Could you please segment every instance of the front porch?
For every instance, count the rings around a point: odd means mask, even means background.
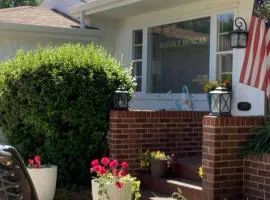
[[[228,199],[228,200],[265,199],[269,196],[270,179],[266,176],[270,175],[270,162],[269,155],[253,156],[244,159],[240,158],[239,154],[242,147],[245,142],[251,136],[255,134],[254,128],[260,126],[264,122],[264,117],[223,117],[209,116],[207,112],[196,112],[150,111],[112,111],[110,115],[110,126],[109,139],[110,157],[115,159],[126,160],[130,163],[130,167],[133,173],[137,173],[142,182],[142,188],[161,194],[169,196],[180,187],[184,195],[190,200],[201,200]],[[138,158],[140,153],[148,150],[162,150],[169,154],[174,153],[176,156],[176,164],[173,173],[162,179],[155,179],[145,173],[139,166]],[[202,180],[198,179],[198,166],[202,166],[204,171],[204,175]],[[194,156],[201,159],[194,162]]]

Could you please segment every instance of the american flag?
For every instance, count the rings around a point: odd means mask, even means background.
[[[252,17],[250,25],[250,30],[247,47],[244,62],[241,73],[240,78],[240,82],[247,85],[257,88],[266,92],[267,96],[270,97],[270,79],[269,75],[270,71],[269,72],[270,62],[270,32],[269,27],[266,22],[263,18],[259,16],[258,12],[258,6],[262,6],[265,2],[264,0],[255,0]]]

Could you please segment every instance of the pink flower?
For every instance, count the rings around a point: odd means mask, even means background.
[[[100,175],[103,175],[107,173],[107,171],[104,167],[100,167],[99,172]]]
[[[128,173],[125,171],[121,170],[120,172],[119,170],[118,176],[121,177],[126,176]]]
[[[117,176],[118,174],[118,170],[116,169],[112,169],[112,172],[113,176]]]
[[[118,167],[118,161],[116,160],[112,160],[114,161],[110,162],[110,168],[112,169]]]
[[[100,171],[101,166],[100,165],[96,165],[91,168],[91,172],[96,172],[96,173]]]
[[[41,162],[41,157],[38,155],[37,154],[34,158],[34,161],[37,162]]]
[[[103,157],[101,160],[101,162],[105,167],[110,163],[110,159],[107,157]]]
[[[117,189],[121,189],[123,187],[123,183],[122,183],[119,181],[118,180],[115,184],[117,188]]]
[[[41,164],[41,162],[37,160],[36,162],[35,160],[35,165],[34,163],[35,168],[40,168]]]
[[[28,159],[28,163],[29,165],[33,165],[34,164],[34,160],[32,159]]]
[[[91,163],[92,166],[96,166],[99,165],[99,161],[96,159],[97,160],[93,160]]]
[[[127,162],[122,162],[121,164],[122,168],[127,169],[128,169],[129,165]]]

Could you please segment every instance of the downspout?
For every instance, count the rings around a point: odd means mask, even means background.
[[[85,29],[86,25],[85,24],[85,11],[81,11],[80,14],[80,27],[81,29]]]

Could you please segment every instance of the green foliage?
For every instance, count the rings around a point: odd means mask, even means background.
[[[21,6],[35,6],[37,5],[42,1],[38,0],[0,0],[0,8],[7,8]]]
[[[25,160],[39,153],[43,159],[41,162],[55,164],[59,166],[59,183],[66,184],[79,184],[89,182],[89,166],[90,160],[103,155],[106,151],[107,144],[108,114],[114,92],[117,88],[121,87],[131,92],[133,87],[132,78],[129,70],[124,70],[123,66],[112,57],[102,48],[91,45],[85,46],[67,44],[57,48],[49,47],[43,49],[41,48],[33,52],[26,52],[20,51],[14,59],[1,64],[0,69],[0,125],[11,144],[17,148]]]
[[[270,124],[269,122],[265,122],[264,125],[256,129],[255,132],[259,134],[256,135],[247,142],[242,150],[241,155],[241,156],[245,156],[249,154],[259,154],[270,153]]]

